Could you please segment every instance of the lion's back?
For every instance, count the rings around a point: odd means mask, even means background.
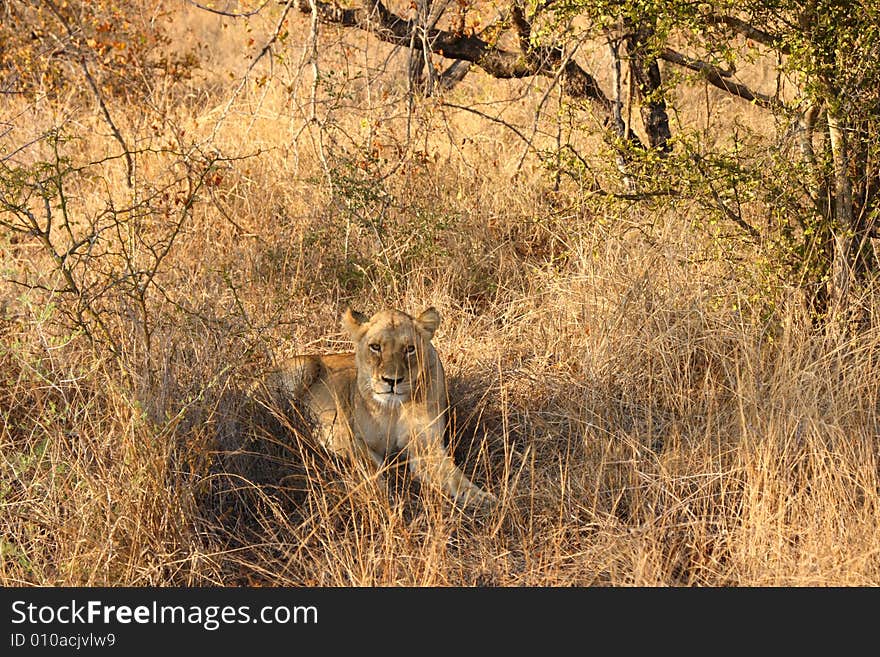
[[[274,383],[290,399],[303,400],[310,396],[319,395],[324,391],[332,393],[338,398],[347,397],[348,390],[356,378],[356,370],[353,353],[335,353],[329,354],[298,355],[289,358],[280,364],[274,375]]]

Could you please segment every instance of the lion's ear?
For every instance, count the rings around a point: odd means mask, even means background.
[[[440,316],[438,312],[434,307],[430,307],[421,313],[415,320],[416,324],[427,334],[429,339],[432,338],[440,323]]]
[[[364,324],[369,320],[364,314],[347,307],[342,316],[342,324],[354,341],[357,342],[363,334],[364,330]]]

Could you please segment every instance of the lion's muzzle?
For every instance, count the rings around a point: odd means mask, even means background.
[[[374,379],[372,387],[372,391],[375,399],[381,403],[386,404],[399,404],[407,398],[410,392],[410,386],[404,377],[397,377],[381,375],[378,379]]]

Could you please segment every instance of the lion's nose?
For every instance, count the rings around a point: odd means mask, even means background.
[[[389,385],[392,390],[401,382],[403,381],[403,377],[396,378],[392,377],[382,376],[382,380]]]

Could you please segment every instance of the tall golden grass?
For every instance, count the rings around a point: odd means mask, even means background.
[[[322,96],[323,130],[307,122],[310,97],[307,70],[278,71],[265,82],[254,75],[236,97],[227,72],[241,73],[247,33],[241,24],[182,9],[175,28],[214,44],[202,52],[204,70],[182,88],[157,90],[151,108],[112,101],[110,107],[126,134],[148,139],[151,117],[164,117],[155,145],[182,135],[232,156],[188,216],[148,295],[151,343],[144,347],[142,317],[122,299],[108,303],[105,319],[123,350],[116,357],[71,328],[63,316],[65,297],[7,282],[51,279],[52,263],[29,241],[0,237],[4,280],[0,302],[0,585],[424,585],[799,586],[880,584],[880,327],[874,319],[853,336],[816,331],[795,293],[782,293],[769,314],[751,307],[749,251],[736,261],[706,258],[716,245],[692,226],[695,209],[683,203],[680,212],[589,202],[575,186],[558,189],[529,152],[515,176],[524,145],[507,127],[430,101],[411,110],[395,96],[395,76],[351,81],[345,98]],[[387,306],[413,311],[434,304],[444,319],[435,341],[448,373],[453,406],[450,446],[463,469],[502,500],[497,512],[477,519],[412,481],[398,463],[389,463],[389,485],[379,488],[314,446],[305,428],[253,405],[242,392],[267,360],[287,353],[348,349],[337,319],[346,303],[368,312]],[[92,163],[119,149],[86,99],[72,97],[3,106],[0,119],[36,136],[62,116],[77,124],[74,159]],[[84,217],[129,194],[122,161],[113,160],[70,182],[70,208]],[[493,82],[475,71],[455,93],[454,102],[483,108],[489,93],[518,95],[528,83]],[[401,165],[379,184],[359,169],[369,131],[382,158],[408,149]],[[326,31],[325,68],[335,68],[341,41],[379,62],[389,53],[361,36]],[[158,151],[140,158],[138,176],[157,185],[177,174],[172,158]],[[506,108],[504,121],[530,127],[537,98]],[[554,139],[553,125],[540,124],[534,143]],[[147,217],[143,231],[163,231],[162,217]],[[306,40],[306,21],[293,22],[294,36]],[[700,89],[691,103],[694,117],[705,98]],[[877,290],[866,301],[876,319]],[[714,96],[723,115],[729,102]]]

